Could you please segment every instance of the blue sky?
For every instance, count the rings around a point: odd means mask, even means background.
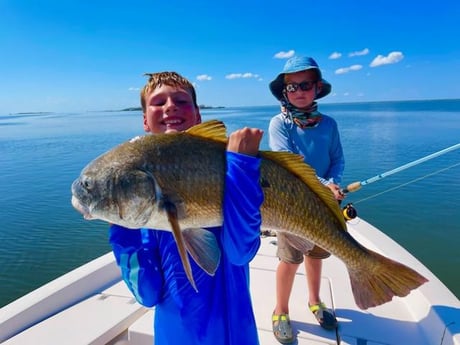
[[[428,99],[460,98],[460,0],[384,1],[269,1],[234,0],[230,1],[175,1],[132,0],[128,1],[67,0],[0,0],[0,114],[35,111],[76,111],[120,109],[139,105],[139,89],[145,84],[143,73],[171,70],[181,73],[196,85],[199,103],[216,106],[275,105],[276,101],[269,91],[268,84],[282,69],[287,57],[293,54],[313,56],[323,70],[323,77],[332,84],[333,92],[321,101],[325,103]]]

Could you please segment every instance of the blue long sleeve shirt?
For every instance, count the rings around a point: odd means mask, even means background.
[[[256,254],[260,244],[260,207],[263,201],[263,193],[259,183],[260,173],[260,159],[227,151],[227,169],[223,207],[223,227],[207,228],[215,235],[222,253],[220,263],[214,276],[210,276],[199,267],[189,255],[191,266],[198,292],[194,290],[186,277],[172,232],[145,229],[133,230],[114,225],[110,226],[110,242],[124,280],[138,302],[147,307],[155,306],[154,333],[154,343],[158,345],[194,345],[219,344],[224,345],[259,344],[257,330],[251,300],[249,286],[249,263]]]
[[[303,156],[305,162],[315,169],[319,179],[323,184],[327,184],[331,182],[338,184],[341,182],[343,174],[345,162],[337,124],[334,119],[326,115],[322,115],[322,119],[316,127],[306,129],[302,129],[297,126],[283,114],[281,113],[272,118],[269,125],[269,146],[274,151],[286,151],[296,153]]]

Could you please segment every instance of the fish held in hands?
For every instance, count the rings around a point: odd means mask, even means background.
[[[187,277],[195,288],[187,253],[209,274],[213,274],[218,266],[221,254],[214,235],[202,228],[222,225],[222,205],[226,167],[226,131],[223,123],[215,120],[195,126],[184,132],[137,137],[116,147],[89,163],[72,185],[72,205],[88,219],[98,219],[130,228],[149,228],[173,232]],[[389,301],[395,296],[404,297],[428,280],[409,267],[369,250],[356,241],[346,230],[346,225],[339,206],[329,189],[319,182],[314,171],[297,155],[286,152],[260,151],[261,161],[261,184],[264,194],[264,201],[261,207],[262,228],[286,232],[292,244],[301,249],[306,240],[313,242],[342,260],[347,267],[356,304],[362,309],[380,305]]]

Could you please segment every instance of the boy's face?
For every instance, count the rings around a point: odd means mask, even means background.
[[[307,71],[302,71],[285,75],[285,89],[287,84],[293,84],[297,87],[296,91],[292,92],[286,92],[289,102],[298,108],[306,108],[311,106],[314,101],[316,94],[320,92],[322,85],[315,70],[305,70]],[[310,90],[304,91],[297,85],[304,82],[308,82],[305,84],[309,84],[309,82],[315,82]]]
[[[146,98],[146,109],[144,115],[144,130],[155,134],[173,132],[183,131],[197,124],[201,123],[201,116],[199,110],[194,104],[192,96],[190,92],[183,88],[166,85],[162,85],[152,91]]]

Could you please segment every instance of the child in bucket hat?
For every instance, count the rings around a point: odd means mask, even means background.
[[[321,98],[329,94],[331,90],[331,84],[322,78],[321,72],[317,63],[313,58],[309,57],[296,56],[292,58],[287,61],[282,72],[278,75],[276,79],[271,82],[269,86],[272,93],[278,100],[282,101],[284,97],[283,96],[283,92],[285,87],[285,83],[284,81],[285,75],[302,71],[310,70],[314,70],[317,72],[318,80],[320,80],[322,84],[320,91],[316,94],[315,99]]]
[[[318,65],[314,59],[310,57],[295,56],[287,61],[282,72],[269,85],[272,93],[281,103],[282,109],[298,126],[303,128],[315,126],[321,120],[321,116],[316,110],[316,103],[313,103],[313,98],[311,101],[312,108],[305,109],[305,104],[299,104],[297,110],[295,102],[289,102],[289,95],[295,93],[299,88],[304,91],[314,90],[314,100],[319,99],[329,94],[331,90],[331,84],[324,80]],[[286,79],[291,75],[306,71],[310,71],[311,78],[300,83],[286,83]]]
[[[337,124],[333,118],[319,112],[316,100],[328,95],[331,90],[331,84],[324,79],[317,63],[312,57],[296,56],[287,61],[282,71],[269,85],[271,91],[277,100],[281,102],[281,113],[272,118],[269,125],[269,146],[274,151],[289,151],[302,155],[305,162],[315,169],[319,180],[325,185],[329,187],[337,200],[341,200],[345,197],[340,191],[339,184],[343,175],[344,165],[344,157]],[[300,251],[290,245],[289,234],[280,231],[277,235],[278,248],[276,253],[280,260],[276,273],[277,302],[272,317],[272,323],[274,335],[279,342],[287,344],[295,341],[289,317],[289,299],[294,278],[299,265],[304,261],[309,292],[308,303],[310,311],[314,314],[320,325],[326,329],[335,329],[338,324],[333,312],[322,301],[319,296],[322,265],[322,259],[329,257],[329,253],[311,243],[307,251]]]

